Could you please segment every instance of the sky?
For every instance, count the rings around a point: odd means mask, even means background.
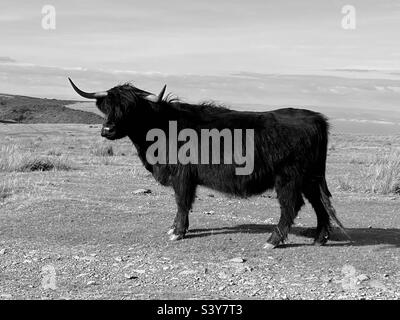
[[[48,97],[77,98],[66,83],[66,77],[71,76],[86,89],[101,90],[129,80],[144,89],[156,91],[166,82],[171,83],[174,92],[196,99],[211,98],[232,101],[260,102],[265,97],[259,92],[260,99],[252,100],[241,95],[235,90],[224,87],[229,84],[236,88],[246,81],[246,75],[315,75],[317,80],[327,76],[343,77],[359,79],[386,79],[392,81],[400,80],[400,0],[329,0],[279,1],[257,0],[242,1],[234,0],[203,1],[185,0],[156,1],[90,0],[83,1],[37,0],[0,0],[0,92]],[[48,4],[53,5],[56,11],[56,30],[46,30],[42,29],[42,7]],[[348,3],[356,8],[356,27],[353,31],[342,28],[342,7]],[[272,81],[257,84],[260,91]],[[397,84],[390,83],[386,86],[397,88]],[[213,87],[218,86],[221,96]],[[300,86],[304,79],[299,79]]]

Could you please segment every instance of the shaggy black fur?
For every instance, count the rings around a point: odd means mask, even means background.
[[[144,165],[161,184],[172,186],[175,192],[178,211],[170,232],[172,240],[183,238],[189,227],[188,214],[194,201],[197,186],[202,185],[229,194],[241,197],[246,197],[263,193],[268,189],[275,188],[281,209],[281,216],[278,224],[268,241],[267,247],[275,247],[285,240],[289,230],[300,209],[304,205],[303,196],[312,204],[317,216],[317,229],[315,244],[322,245],[328,240],[331,218],[343,229],[330,202],[331,195],[326,184],[325,175],[328,135],[328,123],[324,115],[308,110],[288,108],[265,112],[241,112],[232,110],[209,103],[197,105],[189,104],[173,99],[154,103],[144,99],[148,93],[128,84],[109,89],[107,97],[98,99],[97,106],[108,117],[104,126],[108,131],[101,134],[108,139],[117,139],[128,136],[136,147],[139,156]],[[249,175],[235,175],[235,164],[208,165],[202,164],[159,164],[151,165],[146,159],[146,150],[154,142],[145,140],[147,132],[156,127],[168,133],[168,123],[173,120],[177,121],[178,129],[191,128],[199,132],[201,128],[232,129],[254,129],[254,171]]]

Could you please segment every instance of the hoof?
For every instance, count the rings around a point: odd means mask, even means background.
[[[181,235],[171,234],[169,238],[170,241],[175,241],[180,240],[184,238],[184,235]]]
[[[313,244],[313,245],[318,246],[324,246],[327,242],[329,238],[329,234],[324,234],[326,235],[321,235],[315,238]]]
[[[167,235],[172,235],[174,232],[174,228],[172,228],[168,230]]]
[[[271,250],[275,248],[276,248],[276,246],[272,244],[267,242],[263,247],[263,249],[267,250]]]
[[[313,243],[314,246],[324,246],[327,242],[328,239],[324,239],[322,240],[315,240]]]

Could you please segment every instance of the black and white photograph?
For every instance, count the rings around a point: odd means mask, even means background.
[[[400,300],[400,0],[248,0],[189,1],[0,0],[0,300],[123,300],[151,302],[151,317],[185,318],[229,315],[237,319],[251,311],[245,301],[364,300]]]

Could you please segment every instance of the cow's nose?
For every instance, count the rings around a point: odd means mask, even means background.
[[[109,133],[111,129],[108,127],[103,127],[101,131],[101,135],[104,136],[108,134],[109,134]]]

